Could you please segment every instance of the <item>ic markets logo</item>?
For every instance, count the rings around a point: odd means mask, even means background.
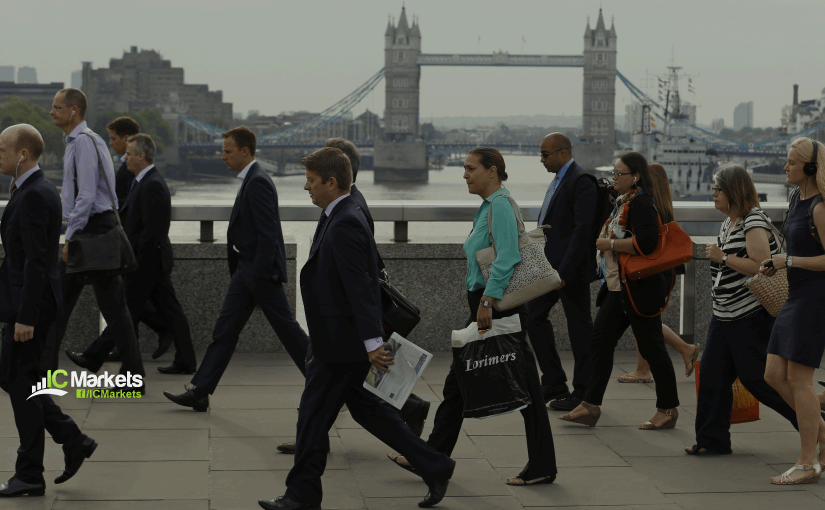
[[[61,369],[53,372],[49,370],[43,380],[32,387],[32,393],[27,399],[41,395],[49,395],[64,396],[69,392],[62,389],[70,385],[75,388],[77,398],[141,398],[142,391],[130,391],[131,388],[143,388],[142,376],[129,373],[125,374],[110,374],[106,371],[101,375],[97,375],[84,371],[80,372],[72,371],[70,376],[67,371]]]

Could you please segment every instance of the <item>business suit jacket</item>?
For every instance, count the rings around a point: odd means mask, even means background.
[[[165,180],[156,168],[151,168],[137,184],[134,190],[122,204],[120,212],[124,230],[135,253],[139,267],[138,272],[147,271],[169,273],[173,267],[173,252],[168,234],[171,220],[171,197]]]
[[[383,333],[380,291],[378,280],[378,252],[364,213],[350,196],[341,200],[336,206],[315,239],[307,261],[301,272],[300,281],[305,312],[314,356],[323,362],[336,363],[367,361],[368,357],[363,342],[368,339],[381,337]]]
[[[232,211],[227,234],[227,245],[230,276],[236,272],[240,259],[252,263],[253,276],[261,278],[271,278],[280,283],[287,283],[287,277],[285,251],[278,207],[277,191],[269,175],[256,163],[250,168],[241,186]],[[234,251],[233,246],[238,248],[239,252]]]
[[[118,204],[122,205],[127,198],[131,185],[135,178],[135,175],[130,171],[129,171],[125,162],[123,162],[116,173],[115,180],[115,194],[118,200]]]
[[[594,278],[596,273],[595,240],[592,235],[596,212],[597,191],[594,183],[586,177],[578,178],[585,171],[573,161],[558,186],[551,200],[546,215],[539,224],[552,226],[544,231],[546,237],[545,254],[548,260],[565,282],[590,283]],[[577,179],[571,198],[567,192],[568,186],[572,179]]]
[[[362,211],[366,219],[373,237],[375,232],[374,223],[372,216],[367,203],[361,192],[356,188],[355,183],[351,185],[350,193],[351,197]],[[379,253],[378,258],[378,271],[385,270],[385,265]]]
[[[46,179],[41,171],[37,170],[14,192],[5,209],[0,224],[0,235],[5,252],[5,257],[0,268],[0,288],[4,294],[2,299],[4,308],[3,313],[15,316],[14,322],[32,326],[48,317],[39,316],[42,311],[48,310],[54,321],[62,310],[62,296],[58,263],[60,247],[59,240],[62,221],[62,206],[56,187]]]

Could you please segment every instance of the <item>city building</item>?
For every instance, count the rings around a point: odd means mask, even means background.
[[[793,85],[793,103],[782,108],[780,121],[781,131],[787,134],[803,131],[821,124],[825,124],[825,88],[823,88],[819,99],[815,99],[799,101],[798,96],[798,85]]]
[[[15,82],[15,66],[0,66],[0,82]]]
[[[717,118],[712,120],[711,127],[711,131],[717,134],[721,133],[722,130],[725,129],[725,123],[723,118]]]
[[[643,125],[644,122],[644,108],[642,104],[638,103],[633,103],[626,105],[625,124],[624,130],[631,135],[637,132],[644,131]],[[645,123],[644,126],[648,126]]]
[[[111,59],[108,68],[92,69],[92,62],[83,62],[82,87],[90,101],[87,118],[93,121],[98,112],[114,110],[130,113],[148,109],[157,109],[172,126],[177,140],[183,142],[190,135],[181,123],[174,122],[178,115],[190,117],[205,123],[228,129],[234,124],[232,104],[224,102],[221,91],[210,91],[206,84],[185,84],[184,79],[184,69],[174,67],[155,50],[139,50],[135,45],[119,59]]]
[[[4,82],[0,82],[0,105],[4,104],[4,100],[10,97],[18,97],[38,106],[47,111],[51,110],[55,94],[64,88],[64,83],[60,82],[55,82],[48,84],[37,84]]]
[[[24,66],[18,69],[18,75],[17,84],[38,84],[36,69],[31,67]]]
[[[615,140],[615,88],[617,57],[617,36],[614,23],[608,31],[600,8],[596,29],[591,29],[589,19],[584,36],[584,53],[583,122],[583,133],[579,142],[593,144],[613,144]]]
[[[77,70],[71,73],[71,88],[82,89],[82,70]]]
[[[753,101],[740,103],[734,110],[733,129],[736,131],[746,127],[753,128]]]

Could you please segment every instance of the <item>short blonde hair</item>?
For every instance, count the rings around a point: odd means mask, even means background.
[[[789,152],[795,152],[799,159],[804,163],[810,162],[813,158],[814,141],[811,138],[801,137],[794,140],[791,144]],[[816,181],[818,190],[825,198],[825,145],[821,142],[817,143],[817,166]]]

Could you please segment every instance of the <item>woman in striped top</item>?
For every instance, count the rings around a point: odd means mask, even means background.
[[[722,167],[715,175],[714,206],[728,217],[722,224],[716,244],[707,245],[706,253],[711,262],[711,291],[713,303],[713,312],[701,361],[696,422],[696,444],[685,449],[688,454],[710,453],[731,454],[730,421],[733,397],[732,385],[736,378],[761,402],[776,411],[798,428],[795,412],[764,379],[767,356],[767,348],[774,320],[744,285],[745,281],[759,271],[760,263],[779,251],[769,220],[759,208],[757,193],[751,177],[743,167],[733,164]]]

